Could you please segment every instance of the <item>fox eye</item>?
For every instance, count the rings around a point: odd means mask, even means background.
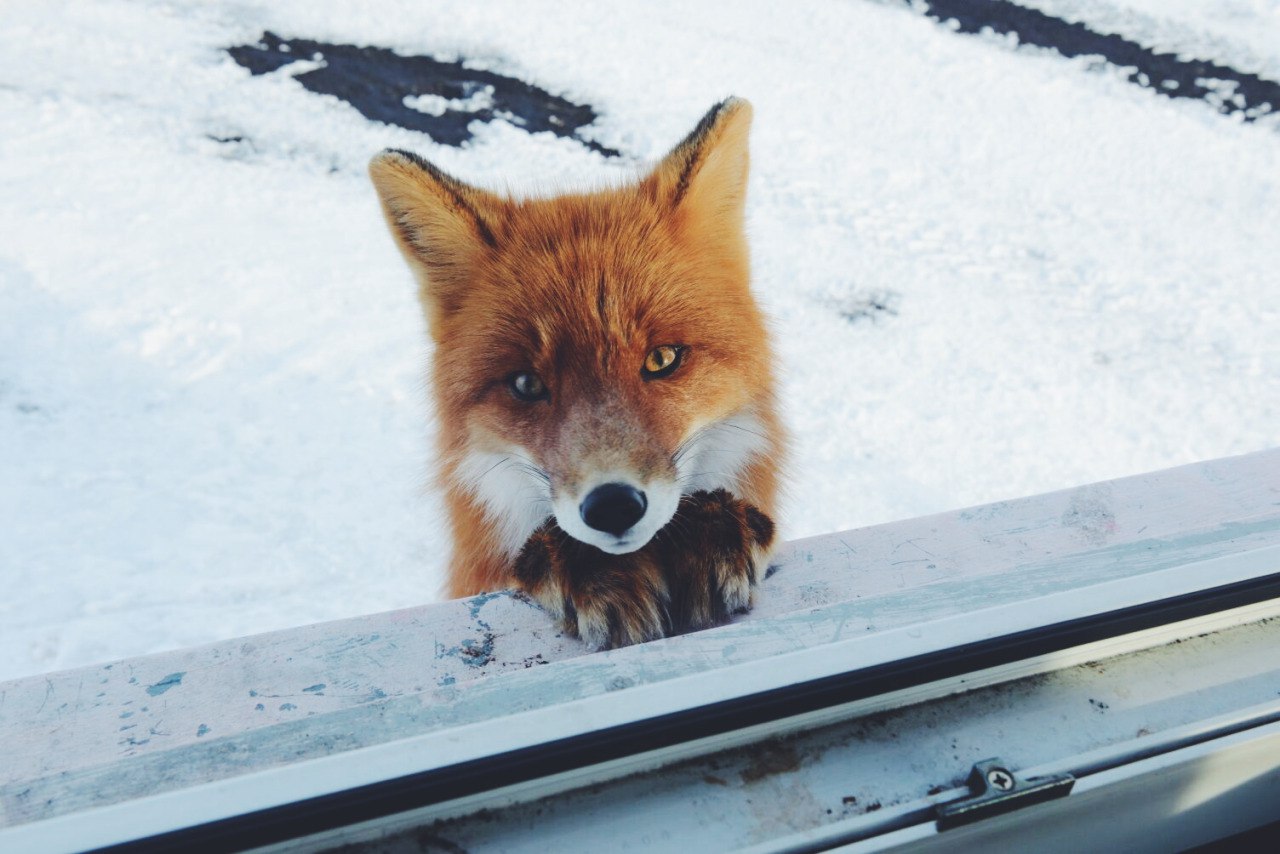
[[[664,377],[675,371],[680,365],[685,348],[673,345],[662,345],[651,350],[646,357],[641,371],[645,379],[654,379]]]
[[[527,402],[533,402],[545,399],[549,396],[544,383],[537,375],[531,372],[518,372],[508,377],[508,385],[513,394],[517,399]]]

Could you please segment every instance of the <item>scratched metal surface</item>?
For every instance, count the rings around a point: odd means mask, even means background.
[[[761,845],[796,834],[821,832],[838,823],[872,825],[901,808],[955,800],[968,793],[964,781],[972,764],[996,755],[1019,772],[1151,736],[1273,700],[1280,691],[1280,665],[1273,654],[1280,639],[1280,620],[1270,620],[845,722],[706,756],[666,768],[510,807],[486,810],[460,819],[379,828],[307,841],[306,850],[341,850],[341,844],[358,842],[364,854],[406,854],[419,851],[547,852],[601,850],[604,827],[611,851],[724,851]]]
[[[789,543],[778,553],[778,570],[763,584],[757,610],[727,627],[598,655],[562,635],[538,608],[508,592],[210,644],[186,650],[0,683],[0,823],[14,824],[566,700],[791,651],[967,610],[1187,562],[1280,543],[1280,449],[1017,500]]]

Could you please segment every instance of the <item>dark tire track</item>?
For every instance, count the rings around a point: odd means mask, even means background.
[[[940,22],[955,21],[959,32],[976,35],[987,29],[998,35],[1014,34],[1020,43],[1053,50],[1065,57],[1098,56],[1121,71],[1129,81],[1169,98],[1197,99],[1205,102],[1220,113],[1238,115],[1245,121],[1253,121],[1280,108],[1280,83],[1211,61],[1158,52],[1121,36],[1096,32],[1081,23],[1069,22],[1006,0],[925,0],[910,6]]]
[[[443,61],[427,56],[405,56],[385,48],[324,43],[300,38],[286,39],[268,31],[255,43],[226,48],[231,57],[255,76],[268,73],[298,61],[320,57],[322,67],[296,74],[294,78],[310,91],[334,96],[350,104],[367,118],[427,134],[436,142],[458,147],[471,139],[470,122],[506,119],[529,133],[548,132],[577,141],[589,149],[610,157],[619,156],[619,152],[582,137],[578,132],[598,118],[595,110],[520,80],[489,71],[466,68],[463,61]],[[438,111],[425,111],[406,106],[405,97],[435,96],[443,100]]]

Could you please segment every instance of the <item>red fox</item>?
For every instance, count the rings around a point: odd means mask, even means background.
[[[624,187],[538,199],[511,199],[465,184],[411,153],[387,149],[369,167],[390,231],[416,278],[433,348],[432,385],[439,417],[439,472],[454,536],[449,592],[456,597],[517,585],[596,648],[623,645],[714,624],[752,606],[755,586],[767,566],[785,437],[776,409],[773,358],[763,317],[751,294],[744,220],[751,106],[733,97],[712,108],[692,132],[644,177]]]

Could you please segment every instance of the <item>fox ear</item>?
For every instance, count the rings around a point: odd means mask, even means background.
[[[392,234],[419,283],[421,297],[432,336],[439,337],[442,319],[458,307],[466,291],[470,272],[480,253],[497,245],[490,224],[501,204],[497,197],[453,178],[412,153],[388,148],[373,158],[369,166],[370,175]]]
[[[752,112],[751,104],[742,98],[731,97],[713,107],[701,120],[692,132],[673,149],[642,182],[641,188],[661,203],[703,225],[740,231],[743,223],[749,162],[748,141]]]

